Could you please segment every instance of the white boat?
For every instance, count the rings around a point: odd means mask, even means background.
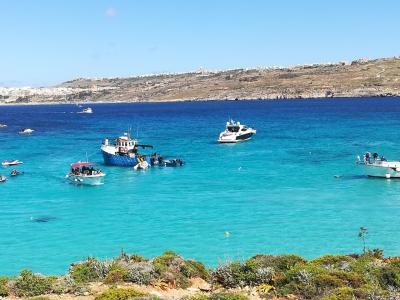
[[[66,179],[71,183],[82,185],[99,185],[103,184],[103,179],[106,174],[100,170],[92,168],[97,164],[90,162],[79,162],[71,164],[71,171],[66,175]]]
[[[29,128],[26,128],[24,129],[20,131],[19,130],[19,134],[30,134],[34,132],[34,130]]]
[[[3,166],[12,166],[21,164],[24,162],[17,160],[13,160],[7,161],[9,160],[4,160],[2,163]]]
[[[144,170],[148,169],[150,165],[149,164],[146,160],[142,159],[144,160],[139,161],[134,167],[134,170]]]
[[[234,122],[233,120],[229,120],[226,124],[226,129],[222,132],[220,133],[218,141],[220,143],[235,143],[248,140],[255,134],[256,134],[256,130],[245,125],[243,125],[239,122]]]
[[[8,126],[5,124],[0,124],[0,128],[6,128]]]
[[[393,178],[400,178],[400,161],[387,161],[383,156],[379,157],[377,153],[375,153],[371,156],[372,155],[368,152],[363,155],[363,160],[358,156],[356,164],[363,167],[365,175],[371,177],[384,178],[388,179]]]
[[[85,108],[82,110],[76,113],[81,114],[92,114],[93,112],[93,111],[90,107],[86,107],[88,108]]]
[[[4,182],[8,181],[7,180],[6,176],[2,175],[0,175],[0,183]]]

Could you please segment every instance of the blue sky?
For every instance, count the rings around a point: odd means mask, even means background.
[[[271,66],[285,66],[297,64],[338,61],[365,57],[374,58],[400,55],[399,25],[400,1],[354,0],[311,0],[307,1],[271,0],[204,0],[200,1],[178,0],[127,0],[123,1],[93,0],[71,0],[67,1],[41,0],[0,0],[0,86],[28,85],[37,86],[53,84],[79,77],[103,77],[124,76],[163,72],[176,72],[196,70],[201,67],[211,70],[244,67]]]

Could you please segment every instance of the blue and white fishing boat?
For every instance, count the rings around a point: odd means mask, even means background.
[[[145,161],[150,165],[154,165],[157,161],[156,155],[143,155],[138,153],[138,148],[154,148],[150,145],[145,145],[139,144],[138,139],[131,139],[129,132],[124,134],[124,135],[117,138],[114,143],[110,143],[110,139],[105,139],[101,145],[101,149],[103,156],[104,162],[106,165],[121,166],[135,167]]]

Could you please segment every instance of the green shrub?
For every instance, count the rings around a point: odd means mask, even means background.
[[[323,274],[329,274],[329,272],[325,269],[318,266],[309,264],[310,265],[297,265],[289,270],[285,273],[285,277],[286,283],[292,281],[300,283],[309,284],[315,276]]]
[[[220,285],[226,288],[234,288],[240,286],[245,286],[249,279],[250,275],[245,265],[243,265],[239,262],[232,262],[225,265],[220,265],[212,272],[211,277],[211,281],[213,285]]]
[[[140,255],[134,254],[130,256],[130,260],[134,262],[143,262],[147,261],[147,259]]]
[[[365,282],[364,278],[360,274],[353,272],[338,271],[334,271],[330,273],[330,274],[340,279],[344,282],[344,284],[353,288],[357,288],[365,284]]]
[[[248,300],[248,297],[242,294],[229,292],[224,292],[226,293],[215,293],[210,295],[209,300]]]
[[[262,264],[255,260],[250,259],[244,263],[236,262],[232,262],[226,265],[221,265],[214,270],[211,275],[211,282],[215,285],[220,285],[226,288],[242,287],[247,286],[257,286],[261,284],[271,284],[273,280],[275,273],[273,267],[268,267]]]
[[[182,272],[185,276],[189,278],[193,278],[198,277],[207,280],[209,276],[209,272],[207,268],[202,263],[192,260],[186,260],[183,265],[182,268]]]
[[[195,265],[188,263],[181,257],[171,251],[164,252],[164,254],[153,259],[153,263],[154,269],[158,275],[157,277],[163,282],[168,284],[171,286],[181,288],[186,288],[190,287],[191,283],[188,276],[191,275],[191,272],[204,272],[199,268],[200,264]]]
[[[377,259],[383,259],[384,255],[384,251],[381,249],[375,248],[377,249],[368,250],[366,254],[366,255],[371,256]]]
[[[339,278],[330,274],[317,274],[313,280],[313,284],[321,294],[327,291],[344,286],[344,282]]]
[[[400,267],[392,264],[389,264],[381,269],[378,276],[379,282],[383,288],[388,287],[390,286],[396,288],[400,287]]]
[[[125,300],[134,299],[134,298],[146,296],[146,294],[135,289],[131,288],[111,288],[101,294],[96,296],[94,300]]]
[[[72,264],[69,271],[69,275],[75,280],[75,282],[79,284],[102,280],[108,274],[110,269],[116,263],[113,261],[107,261],[109,260],[101,261],[96,259],[92,257],[88,257],[85,261],[79,262],[75,264]],[[124,255],[125,254],[121,254],[116,260],[121,260]]]
[[[293,267],[297,265],[301,265],[307,263],[305,259],[299,256],[289,254],[291,255],[276,255],[278,256],[270,255],[257,255],[249,259],[248,261],[254,261],[254,262],[261,267],[269,267],[273,268],[276,272],[285,272],[289,270]]]
[[[112,284],[117,283],[124,282],[128,275],[128,271],[122,267],[118,265],[114,265],[110,270],[106,277],[104,281],[107,284]]]
[[[343,255],[325,255],[311,261],[310,264],[314,264],[314,265],[330,270],[336,269],[339,270],[349,270],[350,268],[350,263],[356,260],[352,257]]]
[[[44,277],[40,275],[33,274],[33,272],[29,270],[24,270],[20,272],[20,276],[16,279],[14,284],[15,294],[20,297],[22,296],[27,297],[31,297],[46,294],[51,292],[51,283],[49,279]]]
[[[355,298],[354,292],[352,288],[346,287],[341,287],[343,288],[338,288],[332,291],[330,295],[323,298],[321,299],[324,300],[354,300]]]
[[[83,283],[92,282],[100,279],[100,277],[91,263],[91,262],[87,261],[89,262],[85,262],[73,265],[70,270],[70,272],[71,276],[76,283]]]
[[[7,297],[9,294],[9,290],[7,284],[8,286],[8,278],[4,277],[0,277],[0,297]]]
[[[365,275],[373,272],[374,271],[372,266],[371,265],[375,260],[375,258],[371,256],[367,255],[362,255],[355,260],[350,263],[350,266],[349,270],[364,276]]]
[[[154,257],[153,263],[156,270],[156,271],[160,273],[160,274],[166,272],[169,266],[172,262],[174,260],[177,258],[180,258],[177,254],[171,251],[167,251],[162,254],[162,255],[155,258]]]
[[[331,277],[327,278],[324,276],[329,274],[327,270],[318,266],[314,265],[307,265],[297,264],[292,268],[285,273],[281,280],[276,282],[276,287],[279,294],[287,295],[288,294],[293,294],[302,296],[304,298],[309,299],[314,297],[319,296],[326,290],[326,286],[331,285],[333,280],[336,283]]]
[[[365,299],[370,300],[371,298],[371,294],[379,295],[383,295],[382,291],[377,289],[375,286],[369,285],[364,285],[352,291],[356,299]]]
[[[127,267],[127,272],[126,281],[127,281],[141,285],[147,285],[152,283],[156,279],[157,275],[157,274],[152,263],[147,261],[142,261],[140,262],[136,262],[130,263]]]

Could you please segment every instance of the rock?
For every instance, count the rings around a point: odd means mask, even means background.
[[[196,288],[201,291],[206,292],[211,291],[211,285],[209,283],[204,280],[200,278],[192,278],[191,280],[192,286],[190,287],[195,288]]]

